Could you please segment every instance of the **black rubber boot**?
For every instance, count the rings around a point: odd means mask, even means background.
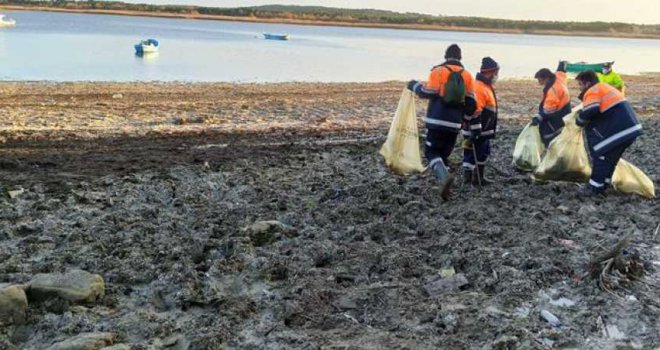
[[[474,172],[472,169],[464,168],[463,168],[463,181],[464,185],[471,185],[473,184],[475,179],[474,176]]]
[[[443,162],[438,162],[432,168],[434,175],[438,181],[440,186],[441,194],[442,198],[446,201],[450,199],[450,190],[452,185],[454,181],[454,177],[449,173]]]
[[[453,175],[449,174],[445,179],[440,181],[441,195],[442,199],[446,201],[450,200],[451,190],[451,186],[453,185],[454,179]]]
[[[587,184],[579,188],[576,194],[577,199],[594,199],[603,198],[606,196],[605,189],[606,188],[600,189]]]

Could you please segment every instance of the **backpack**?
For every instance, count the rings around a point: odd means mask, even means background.
[[[465,82],[462,76],[463,69],[456,71],[451,70],[450,68],[446,67],[450,72],[447,82],[445,84],[444,91],[442,97],[446,105],[455,107],[462,106],[465,104],[466,89]]]

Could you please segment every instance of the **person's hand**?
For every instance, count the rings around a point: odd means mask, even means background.
[[[586,93],[586,92],[588,89],[586,88],[582,90],[578,96],[578,97],[580,101],[584,101],[584,97]]]
[[[564,60],[560,60],[558,64],[558,65],[557,71],[561,71],[565,73],[568,62]]]
[[[411,91],[414,91],[415,86],[418,84],[418,81],[414,80],[410,80],[407,85],[407,89]]]
[[[473,142],[475,142],[480,139],[481,135],[481,130],[479,129],[475,129],[477,130],[470,130],[471,132],[471,136],[470,134],[469,139]]]
[[[577,119],[576,117],[576,124],[577,126],[582,128],[586,126],[587,122],[587,121],[578,117]]]
[[[540,123],[540,118],[537,114],[537,116],[533,117],[531,121],[531,125],[534,126],[538,126]]]

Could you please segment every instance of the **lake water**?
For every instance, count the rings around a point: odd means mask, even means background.
[[[0,80],[101,81],[177,81],[268,82],[293,81],[346,82],[373,82],[390,80],[425,79],[429,69],[442,61],[445,47],[456,41],[463,49],[464,63],[473,71],[478,69],[481,57],[489,55],[498,60],[502,66],[501,77],[530,77],[541,67],[555,68],[559,59],[593,61],[616,60],[615,68],[622,73],[660,72],[660,40],[619,39],[401,30],[330,27],[153,18],[15,11],[8,14],[18,22],[17,28],[0,29]],[[156,38],[161,42],[160,53],[147,57],[135,57],[133,45],[143,38]],[[284,42],[261,39],[264,32],[289,33],[292,40]]]

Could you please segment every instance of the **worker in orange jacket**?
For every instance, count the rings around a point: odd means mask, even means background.
[[[580,98],[583,102],[583,108],[576,120],[577,126],[584,127],[588,146],[592,160],[593,168],[589,184],[580,190],[579,195],[584,196],[603,195],[612,183],[612,177],[618,163],[625,150],[632,145],[636,138],[642,134],[642,126],[639,122],[630,104],[619,90],[609,84],[601,82],[594,71],[586,71],[581,73],[576,77],[581,89]]]
[[[571,112],[570,97],[566,79],[566,61],[561,61],[556,72],[552,73],[549,69],[545,68],[538,71],[535,75],[539,85],[543,86],[543,97],[539,107],[538,113],[532,120],[532,125],[538,125],[543,143],[547,147],[554,138],[560,134],[564,124],[563,117]]]
[[[466,139],[463,146],[464,150],[463,164],[464,174],[464,182],[468,184],[480,184],[485,185],[491,182],[485,176],[485,165],[491,151],[491,140],[495,138],[497,125],[498,107],[494,86],[497,81],[500,68],[499,64],[495,60],[490,57],[483,57],[480,72],[476,74],[475,85],[475,94],[477,105],[475,116],[470,122],[464,125],[463,135]],[[473,128],[479,131],[478,133],[473,132]],[[477,128],[473,126],[479,124]]]
[[[451,44],[445,52],[445,62],[432,68],[427,82],[420,82],[413,80],[408,83],[408,89],[414,92],[420,97],[429,100],[425,123],[427,130],[425,145],[425,154],[430,168],[440,184],[443,199],[449,199],[449,192],[454,180],[448,169],[448,158],[454,148],[458,136],[464,123],[473,124],[475,136],[480,133],[481,125],[477,119],[473,121],[476,109],[476,103],[474,89],[474,80],[471,74],[461,63],[462,53],[459,45]]]

